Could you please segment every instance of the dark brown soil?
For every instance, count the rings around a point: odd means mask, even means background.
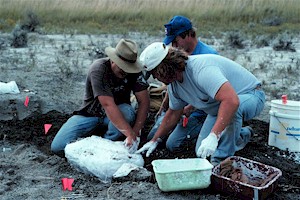
[[[291,159],[289,153],[267,145],[269,124],[258,120],[252,120],[247,123],[253,128],[255,133],[254,137],[248,145],[242,150],[236,153],[237,156],[241,156],[253,160],[278,168],[282,171],[282,176],[278,181],[278,186],[276,191],[269,196],[269,199],[299,199],[300,187],[300,172],[299,174],[300,165]],[[61,125],[71,116],[54,111],[47,113],[48,114],[31,116],[23,120],[0,121],[0,141],[6,140],[12,144],[27,143],[30,145],[34,145],[48,156],[52,157],[56,156],[50,152],[50,144]],[[157,149],[150,158],[145,158],[145,166],[148,170],[152,170],[151,161],[158,158],[180,158],[195,157],[194,151],[194,147],[187,147],[186,153],[172,154],[162,148]],[[205,194],[216,195],[216,198],[223,199],[234,199],[234,194],[230,195],[226,194],[218,194],[211,186],[210,188],[203,190],[200,194]],[[82,176],[82,179],[77,181],[73,188],[79,187],[80,182],[87,182],[84,184],[94,184],[98,181],[88,176]],[[44,134],[44,125],[45,123],[53,124],[47,135]],[[189,193],[199,194],[197,191],[182,191],[181,193],[188,198]],[[83,192],[87,196],[94,196],[92,191],[89,191],[87,187]],[[146,133],[152,122],[152,117],[150,117],[145,128]],[[74,170],[70,167],[68,167],[68,163],[65,160],[64,166],[67,168],[64,170]],[[154,183],[154,179],[150,182]],[[198,199],[202,199],[200,195]],[[146,141],[142,141],[143,144]]]

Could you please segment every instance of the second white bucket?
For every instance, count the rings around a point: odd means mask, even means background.
[[[271,109],[269,113],[270,115],[270,123],[269,132],[268,145],[277,147],[282,150],[287,150],[291,152],[300,152],[300,101],[296,101],[288,100],[286,104],[282,104],[282,100],[271,100]]]

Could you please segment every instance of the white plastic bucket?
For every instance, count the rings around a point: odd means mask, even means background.
[[[286,104],[283,104],[282,100],[271,100],[271,109],[269,113],[270,115],[270,123],[269,132],[268,145],[277,147],[282,150],[287,150],[291,152],[300,152],[300,101],[296,101],[288,100]]]

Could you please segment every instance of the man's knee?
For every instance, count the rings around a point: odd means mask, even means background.
[[[166,148],[171,152],[176,152],[180,151],[181,147],[180,149],[180,145],[172,141],[168,140],[167,140],[166,144]]]
[[[51,151],[55,154],[61,157],[65,157],[64,148],[64,146],[62,149],[62,146],[57,144],[58,143],[53,143],[52,141],[51,147]]]

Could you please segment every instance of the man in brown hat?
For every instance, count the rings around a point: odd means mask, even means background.
[[[80,138],[89,136],[101,127],[106,130],[101,137],[115,141],[118,140],[125,140],[124,144],[128,148],[130,153],[135,152],[138,147],[140,132],[146,119],[149,107],[149,97],[147,89],[148,85],[141,72],[141,67],[138,58],[137,45],[133,40],[121,39],[115,48],[108,47],[104,50],[109,57],[96,60],[93,62],[87,75],[83,105],[79,110],[74,112],[72,117],[63,125],[55,137],[51,145],[51,149],[55,154],[64,157],[64,149],[67,144]],[[137,112],[131,105],[130,99],[131,91],[135,95],[138,103],[138,107]]]

